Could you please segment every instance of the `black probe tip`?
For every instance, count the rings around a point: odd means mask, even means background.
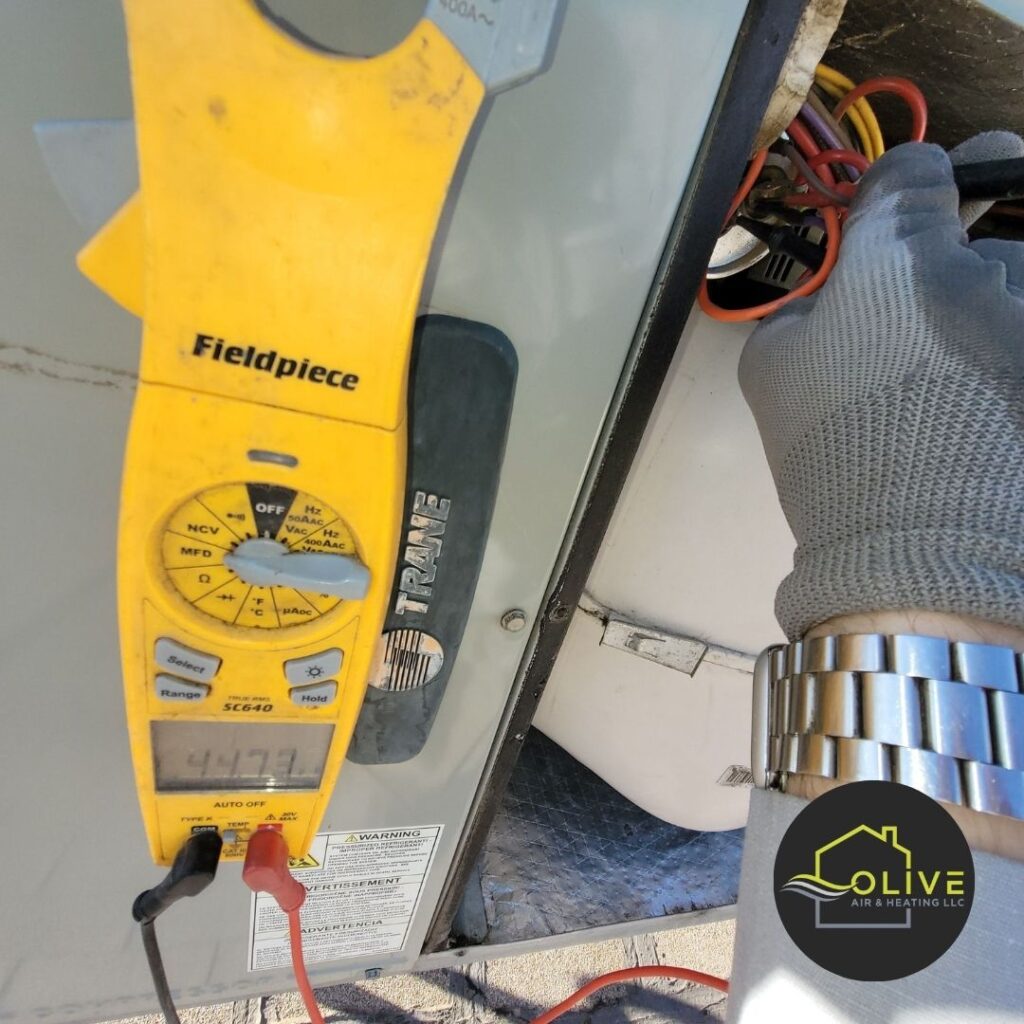
[[[173,903],[183,897],[196,895],[204,890],[214,879],[224,840],[217,831],[210,830],[193,834],[180,849],[166,877],[156,886],[141,893],[135,900],[132,907],[132,916],[139,923],[151,922]]]

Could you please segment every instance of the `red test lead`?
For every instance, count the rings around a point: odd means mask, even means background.
[[[305,887],[291,875],[288,866],[289,850],[281,832],[271,827],[261,827],[249,838],[242,876],[243,880],[254,892],[268,892],[286,914],[296,911],[302,906],[306,895]]]
[[[306,888],[291,875],[288,866],[289,851],[282,834],[270,825],[260,827],[248,840],[246,857],[242,872],[243,881],[256,893],[268,892],[287,916],[293,969],[298,987],[312,1024],[324,1024],[305,967],[302,949],[301,925],[299,911],[306,898]]]

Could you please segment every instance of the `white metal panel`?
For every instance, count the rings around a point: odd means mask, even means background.
[[[772,613],[775,587],[790,568],[794,541],[780,509],[754,421],[741,395],[736,376],[739,355],[751,327],[719,324],[700,314],[690,321],[589,580],[589,594],[622,618],[753,654],[783,637]],[[703,661],[693,676],[599,644],[602,630],[593,618],[579,611],[541,702],[534,724],[617,789],[656,816],[691,829],[715,829],[739,827],[746,819],[747,790],[721,786],[716,782],[730,765],[749,765],[750,675]]]
[[[696,830],[718,830],[740,826],[746,818],[747,789],[716,787],[716,780],[733,765],[746,765],[749,760],[749,675],[711,664],[691,676],[600,644],[601,623],[580,612],[574,618],[536,720],[537,726],[628,798],[659,818]],[[715,800],[700,799],[706,793],[715,793]]]
[[[8,443],[3,459],[4,616],[0,623],[4,704],[0,732],[8,773],[3,799],[3,863],[19,880],[1,893],[0,1020],[97,1020],[153,1008],[151,987],[128,908],[134,895],[161,875],[149,862],[133,789],[121,697],[114,602],[114,550],[118,475],[131,395],[129,373],[137,357],[138,324],[77,277],[72,257],[84,239],[52,187],[31,136],[38,119],[127,116],[131,108],[117,0],[11,0],[0,6],[0,125],[6,172],[0,203],[0,339],[0,401]],[[497,623],[507,607],[538,608],[603,417],[625,358],[742,16],[744,0],[587,0],[569,3],[550,72],[495,99],[480,131],[446,231],[430,301],[431,308],[494,323],[514,341],[520,358],[520,379],[497,507],[475,604],[454,674],[426,750],[406,765],[346,765],[324,825],[329,829],[444,823],[444,838],[403,954],[322,965],[311,971],[317,985],[358,977],[368,968],[404,969],[414,964],[511,687],[529,633],[507,634]],[[160,923],[165,958],[183,1005],[292,987],[290,972],[244,973],[248,895],[231,864],[199,902],[174,908]]]
[[[660,622],[678,633],[700,637],[726,647],[753,652],[783,637],[773,615],[774,592],[791,565],[794,541],[781,510],[754,420],[741,394],[737,378],[739,356],[753,325],[721,324],[699,313],[690,320],[587,587],[600,602],[643,621]]]

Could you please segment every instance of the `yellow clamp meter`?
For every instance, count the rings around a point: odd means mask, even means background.
[[[409,37],[387,53],[364,61],[314,50],[267,20],[251,0],[126,0],[141,189],[79,254],[82,272],[144,319],[140,377],[126,452],[119,535],[119,611],[127,713],[138,789],[153,858],[168,864],[191,833],[215,827],[225,835],[224,856],[240,858],[251,830],[266,822],[279,823],[293,855],[307,852],[346,753],[384,618],[400,534],[406,458],[406,392],[413,322],[434,232],[457,161],[487,87],[508,86],[540,70],[554,14],[555,0],[433,1]]]

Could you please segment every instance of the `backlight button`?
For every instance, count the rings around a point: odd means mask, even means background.
[[[329,679],[338,675],[343,661],[342,649],[334,648],[310,655],[285,661],[284,666],[285,676],[291,686],[299,686]]]

